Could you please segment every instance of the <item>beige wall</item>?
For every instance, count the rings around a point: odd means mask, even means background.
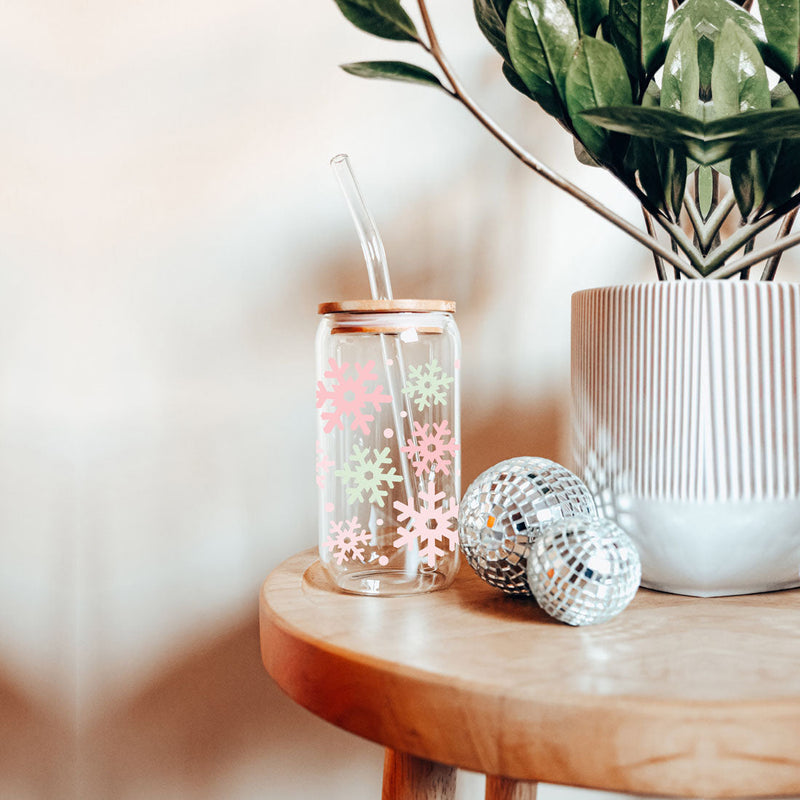
[[[576,288],[651,276],[646,253],[515,163],[456,104],[428,89],[356,81],[335,68],[343,60],[417,56],[411,45],[387,45],[350,29],[330,0],[300,4],[270,0],[69,0],[5,3],[0,31],[0,92],[4,112],[0,135],[0,600],[0,796],[17,798],[241,798],[375,798],[380,779],[380,748],[332,729],[285,699],[262,671],[258,656],[256,606],[259,583],[285,556],[315,543],[313,459],[313,343],[317,302],[366,294],[362,257],[327,163],[332,154],[349,151],[386,242],[397,294],[455,298],[464,342],[464,479],[503,458],[521,454],[563,456],[569,295]],[[431,4],[444,44],[479,99],[530,147],[635,220],[636,206],[602,174],[573,163],[570,143],[496,78],[496,61],[475,31],[468,3],[440,0]],[[478,797],[478,781],[466,775],[461,796]]]

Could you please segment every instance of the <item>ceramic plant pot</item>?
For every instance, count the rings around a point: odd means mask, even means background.
[[[800,285],[763,282],[685,280],[594,289],[575,293],[572,305],[572,408],[574,469],[587,483],[602,514],[617,521],[636,542],[642,560],[642,585],[664,591],[699,596],[743,594],[800,586]]]

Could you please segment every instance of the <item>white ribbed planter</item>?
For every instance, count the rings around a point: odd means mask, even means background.
[[[572,305],[572,408],[574,468],[586,481],[604,515],[616,520],[635,540],[642,560],[642,585],[666,591],[699,596],[742,594],[800,586],[800,285],[746,281],[685,280],[594,289],[575,293]]]

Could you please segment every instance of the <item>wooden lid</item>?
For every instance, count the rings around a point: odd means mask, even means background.
[[[318,314],[324,314],[341,312],[360,313],[426,312],[442,312],[455,313],[456,303],[452,301],[425,299],[409,299],[371,300],[355,300],[321,303],[318,307]]]

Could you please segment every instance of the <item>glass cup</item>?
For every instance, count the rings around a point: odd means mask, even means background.
[[[453,317],[454,303],[435,300],[372,300],[321,304],[316,346],[317,360],[316,406],[318,427],[316,477],[319,490],[319,552],[322,563],[335,584],[344,591],[370,595],[398,595],[430,591],[448,586],[455,577],[459,562],[457,519],[460,490],[460,337]]]

